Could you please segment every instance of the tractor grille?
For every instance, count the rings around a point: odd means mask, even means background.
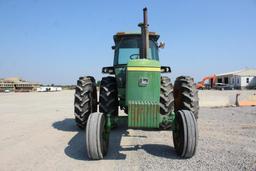
[[[157,103],[158,102],[139,101],[128,101],[128,126],[132,128],[159,128],[159,122],[160,118],[159,113],[159,102]]]

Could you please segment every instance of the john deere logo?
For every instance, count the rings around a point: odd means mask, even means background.
[[[139,86],[144,87],[148,85],[149,83],[149,79],[147,77],[143,77],[139,79]]]

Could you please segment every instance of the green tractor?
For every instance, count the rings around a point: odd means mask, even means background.
[[[195,154],[198,136],[197,122],[199,106],[198,103],[198,94],[192,77],[185,76],[181,76],[176,79],[173,87],[170,79],[166,76],[161,76],[161,73],[171,73],[170,67],[160,65],[158,53],[159,49],[165,45],[162,43],[158,43],[159,35],[153,32],[148,31],[147,9],[143,8],[144,22],[139,24],[141,31],[137,33],[123,32],[118,32],[114,37],[115,44],[112,48],[114,51],[114,64],[110,67],[102,67],[102,73],[111,75],[102,78],[100,85],[99,100],[97,94],[96,81],[92,76],[80,77],[77,83],[75,95],[74,106],[75,120],[78,126],[86,130],[86,149],[89,158],[94,160],[101,159],[107,154],[109,139],[109,135],[112,127],[117,127],[119,106],[128,116],[128,128],[145,129],[169,129],[173,131],[173,138],[175,150],[180,157],[185,158],[190,158]],[[99,113],[97,111],[99,105]]]

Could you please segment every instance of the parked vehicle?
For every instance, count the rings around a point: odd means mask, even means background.
[[[173,133],[173,144],[178,156],[182,158],[189,158],[194,156],[196,150],[198,135],[197,123],[199,104],[198,92],[193,78],[186,76],[181,76],[177,78],[173,86],[169,77],[161,75],[161,73],[171,73],[170,66],[160,66],[158,51],[165,44],[157,42],[159,35],[154,32],[148,32],[147,8],[144,8],[143,15],[144,22],[139,24],[141,28],[141,32],[136,33],[130,32],[120,32],[113,36],[115,44],[112,48],[115,54],[113,66],[105,67],[102,68],[102,73],[111,75],[102,78],[100,85],[99,100],[98,98],[95,78],[91,76],[83,76],[78,79],[75,93],[74,106],[75,121],[79,127],[85,129],[85,145],[89,159],[95,160],[102,159],[107,153],[111,128],[116,127],[119,118],[118,113],[119,106],[128,115],[127,124],[130,129],[154,129],[158,128],[167,129],[172,129]],[[163,139],[164,144],[168,143]],[[99,106],[99,112],[96,111]]]
[[[229,84],[220,83],[216,83],[215,89],[218,90],[234,90],[234,86]]]

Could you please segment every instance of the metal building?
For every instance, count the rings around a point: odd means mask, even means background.
[[[229,72],[216,75],[217,77],[217,83],[221,83],[233,85],[236,89],[244,89],[246,88],[251,89],[255,89],[256,87],[256,69],[254,68],[250,68],[252,69],[245,69],[237,71]]]

